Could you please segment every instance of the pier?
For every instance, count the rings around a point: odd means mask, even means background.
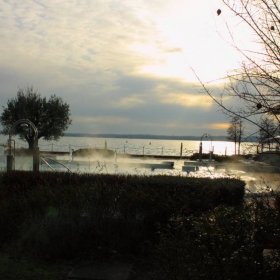
[[[162,159],[174,159],[181,160],[179,159],[186,160],[187,160],[191,157],[189,156],[171,155],[162,155],[138,154],[119,153],[117,153],[117,157],[120,158],[128,158],[130,157],[135,158],[139,158]],[[69,156],[69,152],[61,151],[40,151],[40,156]]]
[[[266,164],[259,162],[254,162],[250,161],[248,162],[242,161],[234,163],[228,163],[226,162],[224,163],[212,161],[200,161],[202,162],[196,161],[198,162],[192,161],[186,161],[185,160],[183,168],[182,166],[182,171],[195,171],[199,170],[199,167],[212,167],[216,170],[223,169],[227,172],[231,171],[232,170],[240,170],[246,172],[269,172],[274,173],[274,172],[278,173],[280,172],[280,168],[276,166]]]

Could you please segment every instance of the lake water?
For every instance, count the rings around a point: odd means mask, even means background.
[[[41,151],[71,151],[72,149],[76,150],[84,148],[105,148],[105,141],[107,144],[107,148],[115,151],[119,154],[128,153],[126,154],[157,155],[168,155],[179,156],[181,152],[181,144],[182,146],[182,156],[187,156],[199,151],[200,141],[172,140],[148,139],[137,139],[115,138],[77,137],[63,137],[58,141],[46,141],[39,138],[39,147]],[[204,140],[202,144],[203,153],[208,153],[212,150],[214,154],[221,155],[231,155],[235,153],[234,144],[233,142],[221,141],[216,141]],[[242,143],[241,150],[241,154],[256,153],[256,143]],[[22,147],[26,148],[28,147],[27,143],[20,140],[15,137],[15,147],[18,148]],[[7,144],[8,136],[0,135],[0,144]]]
[[[58,156],[54,159],[64,165],[54,163],[50,165],[56,170],[66,170],[63,165],[67,166],[71,171],[78,172],[103,173],[116,174],[133,174],[150,176],[155,175],[188,176],[217,178],[227,176],[239,178],[247,182],[247,188],[254,193],[268,184],[274,189],[278,188],[279,179],[276,179],[274,174],[247,173],[241,170],[237,170],[231,171],[229,175],[224,169],[217,170],[207,167],[200,167],[198,171],[192,172],[185,172],[181,170],[185,160],[181,159],[170,159],[174,164],[174,168],[170,169],[154,168],[143,168],[143,164],[159,164],[164,160],[143,157],[135,158],[124,158],[122,154],[151,155],[159,155],[180,156],[182,145],[182,156],[188,156],[199,151],[200,141],[145,139],[105,138],[83,137],[64,137],[57,141],[48,142],[40,139],[39,144],[40,151],[61,151],[70,152],[65,156]],[[90,157],[80,158],[76,158],[72,162],[71,151],[86,148],[97,148],[102,149],[106,146],[110,149],[116,152],[114,158],[94,158]],[[204,140],[202,144],[203,153],[208,153],[212,150],[214,154],[221,155],[230,155],[234,154],[234,143],[225,141],[214,141]],[[15,158],[15,170],[32,170],[32,160]],[[256,154],[256,143],[242,143],[241,154]],[[27,143],[14,137],[16,149],[22,147],[27,148]],[[0,144],[7,144],[8,137],[0,134]],[[46,164],[40,164],[40,170],[51,170]],[[5,169],[5,163],[2,162],[2,169]]]

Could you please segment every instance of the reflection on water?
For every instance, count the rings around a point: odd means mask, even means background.
[[[119,154],[128,153],[126,154],[151,155],[172,155],[176,156],[180,155],[182,145],[182,156],[188,156],[199,151],[200,141],[194,140],[147,139],[110,138],[80,137],[63,137],[57,141],[52,142],[44,140],[40,137],[39,144],[40,151],[60,151],[69,152],[67,151],[89,148],[103,149],[105,146],[105,142],[107,148],[117,152]],[[225,141],[211,141],[203,139],[202,144],[203,153],[208,153],[212,150],[214,154],[221,155],[232,155],[235,151],[235,147],[233,142]],[[247,154],[256,153],[256,143],[250,142],[243,142],[241,145],[241,154]],[[17,149],[22,147],[27,148],[27,143],[22,141],[15,136],[15,145]],[[0,134],[0,144],[7,143],[8,137],[4,135]]]
[[[112,174],[133,174],[150,176],[155,175],[186,176],[218,178],[223,177],[230,177],[239,178],[246,182],[247,190],[253,192],[257,192],[266,189],[276,190],[280,186],[279,182],[280,174],[264,173],[249,173],[242,170],[234,170],[229,172],[223,169],[216,170],[212,167],[199,167],[199,170],[195,172],[186,172],[181,170],[184,165],[184,160],[176,159],[169,160],[174,162],[174,169],[143,168],[143,165],[137,165],[137,163],[144,163],[159,164],[163,160],[148,158],[150,159],[138,158],[120,158],[119,155],[126,153],[144,155],[142,154],[165,155],[180,155],[181,144],[183,147],[182,156],[189,155],[190,152],[198,152],[200,141],[193,141],[149,139],[133,139],[111,138],[77,137],[63,137],[57,142],[50,143],[41,139],[39,141],[40,151],[70,151],[69,155],[64,157],[56,157],[56,160],[60,161],[68,167],[73,172],[82,172]],[[116,151],[116,157],[111,159],[81,158],[75,158],[73,162],[70,157],[72,149],[76,150],[82,148],[104,148],[105,140],[108,148]],[[234,153],[234,143],[225,141],[203,141],[203,152],[207,153],[211,150],[218,155],[230,155]],[[15,157],[15,170],[33,170],[33,164],[32,158]],[[256,143],[242,143],[242,153],[248,154],[256,151],[255,147]],[[5,171],[6,167],[5,158],[2,151],[0,151],[0,169]],[[50,163],[55,170],[68,171],[60,164]],[[15,138],[17,148],[26,147],[27,144]],[[0,135],[0,144],[7,142],[7,136]],[[40,170],[52,170],[45,164],[40,164]]]
[[[235,170],[227,171],[224,169],[219,169],[215,170],[214,167],[199,167],[199,170],[194,172],[188,172],[182,171],[182,166],[184,166],[184,160],[173,160],[174,164],[174,168],[170,169],[156,168],[150,167],[152,168],[143,167],[143,164],[159,164],[163,163],[162,160],[154,159],[142,159],[136,158],[118,159],[117,161],[108,159],[99,160],[92,158],[77,158],[73,161],[70,161],[62,157],[57,159],[57,160],[62,162],[70,168],[72,172],[80,172],[104,174],[126,174],[147,176],[160,175],[191,177],[226,178],[224,177],[233,178],[237,178],[246,182],[247,191],[253,193],[272,190],[278,190],[280,186],[280,174],[272,173],[247,172],[240,170]],[[50,164],[58,170],[62,170],[67,171],[64,167],[57,164]],[[41,170],[49,170],[49,168],[45,165],[41,165]]]
[[[273,173],[247,172],[240,170],[235,170],[227,171],[224,169],[215,169],[212,167],[200,166],[198,171],[190,172],[182,171],[182,166],[184,166],[184,160],[168,160],[174,163],[174,168],[164,168],[164,166],[157,166],[164,161],[157,159],[133,158],[114,159],[78,158],[71,162],[68,157],[57,157],[56,160],[62,163],[63,165],[54,162],[49,162],[52,168],[58,171],[68,171],[64,166],[65,165],[73,172],[104,174],[126,174],[146,176],[161,175],[192,177],[225,178],[224,177],[241,179],[246,182],[247,191],[253,193],[265,191],[278,190],[280,189],[280,174]],[[15,170],[27,170],[31,171],[33,168],[33,162],[32,157],[17,157],[15,163]],[[43,161],[40,165],[40,171],[49,171],[51,170]],[[6,170],[6,164],[2,163],[0,167],[2,170]],[[150,168],[148,168],[148,164],[152,164]],[[154,163],[156,167],[153,166]]]

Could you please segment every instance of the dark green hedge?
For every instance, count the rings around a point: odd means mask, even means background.
[[[60,172],[43,172],[13,171],[13,172],[0,172],[0,245],[9,244],[15,240],[20,239],[20,243],[25,249],[32,248],[41,254],[59,257],[71,257],[79,251],[87,252],[91,247],[98,248],[103,246],[117,249],[134,250],[145,240],[153,239],[157,224],[166,224],[171,218],[186,217],[192,214],[196,215],[214,208],[222,204],[230,206],[240,205],[243,201],[245,183],[236,179],[216,179],[164,176],[143,176],[121,175],[83,174]]]

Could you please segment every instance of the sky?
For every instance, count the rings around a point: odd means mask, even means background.
[[[234,19],[227,13],[220,0],[56,0],[0,0],[0,34],[1,38],[0,51],[0,115],[8,100],[16,97],[17,89],[32,86],[43,96],[49,97],[54,94],[70,105],[72,123],[66,132],[73,133],[147,134],[166,135],[189,135],[198,136],[208,133],[213,136],[225,134],[230,122],[220,109],[202,89],[197,77],[209,86],[213,93],[221,91],[224,84],[220,78],[239,66],[240,57],[228,42],[227,23]],[[248,37],[245,31],[237,35],[241,43],[246,41]],[[222,10],[221,16],[217,16],[217,8]],[[240,27],[235,27],[234,32],[240,32]]]

